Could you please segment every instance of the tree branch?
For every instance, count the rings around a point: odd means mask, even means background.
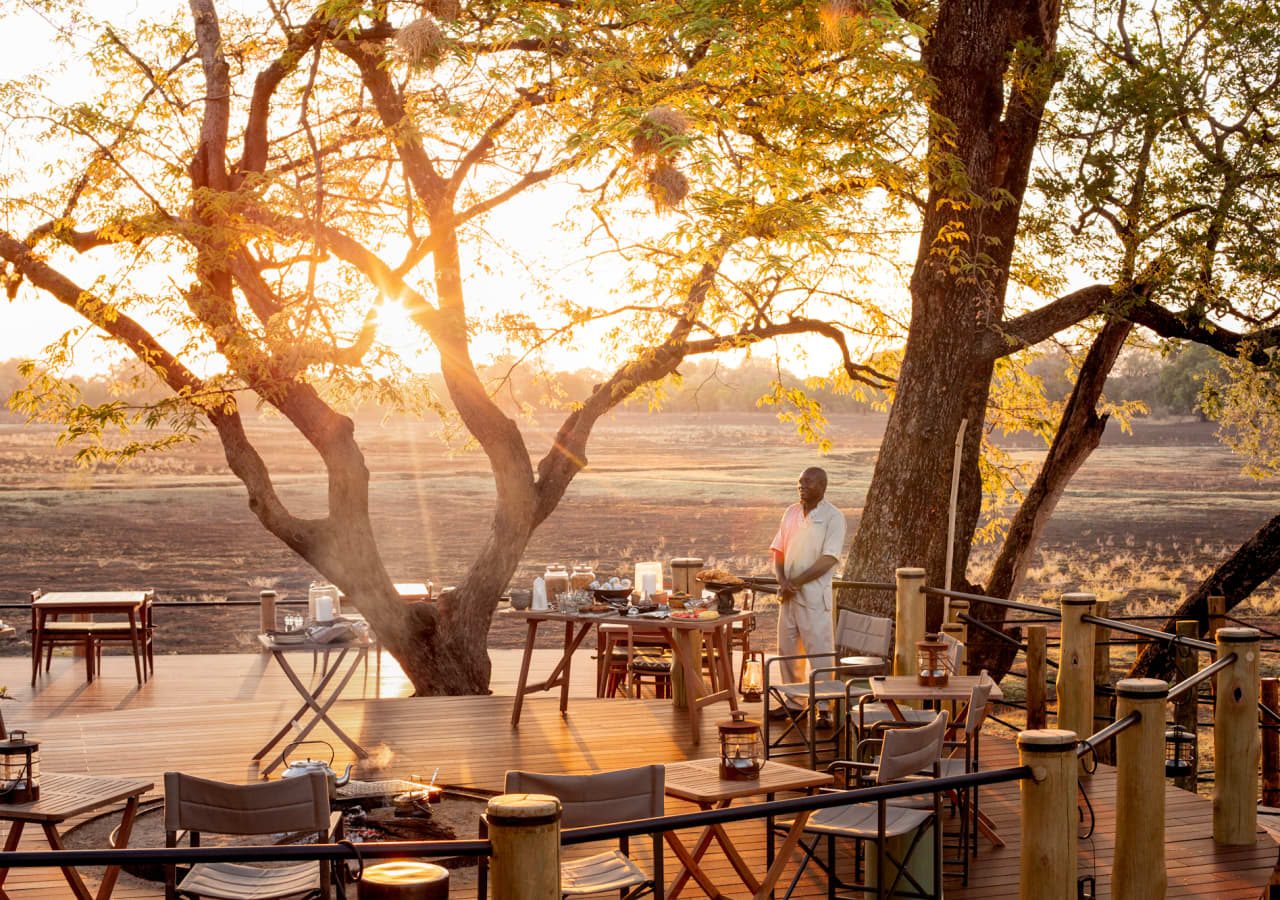
[[[1116,295],[1116,287],[1105,284],[1095,284],[1060,297],[1042,307],[1005,322],[985,335],[982,346],[983,354],[993,359],[1008,355],[1046,340],[1059,332],[1080,322],[1103,309]]]

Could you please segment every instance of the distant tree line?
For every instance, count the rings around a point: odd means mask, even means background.
[[[859,396],[836,392],[826,382],[816,387],[788,369],[779,370],[771,360],[753,358],[733,367],[712,359],[691,360],[680,367],[679,376],[660,387],[656,406],[659,411],[684,413],[739,412],[772,412],[777,408],[762,399],[776,396],[779,388],[801,387],[830,414],[871,413],[884,399],[870,390]],[[1206,375],[1220,373],[1219,355],[1203,345],[1190,343],[1166,353],[1140,347],[1124,354],[1107,380],[1107,393],[1112,402],[1142,402],[1155,417],[1204,415],[1200,394]],[[490,383],[502,383],[497,399],[508,413],[538,413],[563,409],[572,397],[580,397],[607,376],[591,368],[541,373],[527,366],[512,367],[512,360],[501,360],[481,369]],[[70,379],[88,405],[113,401],[139,406],[163,396],[164,389],[136,365],[125,364],[109,372],[91,377],[75,376]],[[1026,368],[1041,381],[1048,400],[1065,399],[1072,387],[1072,367],[1065,353],[1055,349],[1037,357]],[[5,400],[27,383],[19,372],[20,359],[0,360],[0,398]],[[386,417],[397,413],[368,402],[352,412],[361,419]],[[448,398],[440,374],[434,373],[424,377],[426,389],[435,397]],[[655,398],[653,392],[635,396],[622,407],[632,411],[647,408]],[[24,422],[27,418],[0,404],[0,422]]]

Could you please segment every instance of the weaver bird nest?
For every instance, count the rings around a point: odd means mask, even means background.
[[[660,162],[649,173],[647,187],[648,193],[659,211],[676,209],[689,194],[689,182],[685,175],[668,162]]]
[[[421,5],[422,9],[436,18],[440,22],[452,23],[458,19],[461,11],[461,5],[459,0],[426,0]]]
[[[669,139],[685,135],[689,128],[689,123],[684,114],[677,110],[666,106],[659,106],[650,110],[643,115],[632,138],[632,149],[637,156],[642,156],[660,153]]]
[[[432,70],[443,60],[447,49],[448,41],[434,16],[428,13],[402,27],[396,35],[396,46],[412,68]]]

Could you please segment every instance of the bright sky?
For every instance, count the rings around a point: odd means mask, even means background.
[[[580,301],[597,297],[622,279],[622,266],[594,260],[588,269],[580,242],[566,239],[558,224],[563,206],[555,201],[555,194],[543,192],[521,197],[507,204],[489,220],[489,230],[503,242],[518,246],[531,258],[550,260],[556,283]],[[23,9],[3,21],[7,34],[23,34],[22,41],[10,41],[0,59],[0,79],[18,77],[37,70],[57,73],[48,82],[60,101],[75,101],[80,86],[90,83],[92,76],[84,62],[55,41],[54,26],[36,12]],[[0,302],[0,360],[29,355],[83,321],[56,302],[25,288],[16,302]],[[469,266],[467,290],[469,308],[478,316],[517,304],[528,278],[523,271],[507,266],[498,274],[487,275]],[[827,373],[838,363],[839,355],[828,340],[811,340],[805,344],[803,356],[794,345],[783,350],[789,367],[803,374]],[[172,10],[172,0],[139,0],[112,3],[112,19],[124,27],[137,19]],[[557,368],[604,367],[589,334],[569,349],[558,351],[551,364]],[[380,333],[384,336],[403,334],[407,340],[388,340],[403,352],[411,346],[430,346],[394,308],[384,308]],[[112,357],[100,341],[91,338],[78,343],[75,369],[86,373],[100,368]],[[0,159],[10,153],[33,153],[34,142],[24,142],[21,135],[0,132]],[[481,338],[473,351],[480,362],[502,349],[494,342]],[[433,352],[418,355],[416,367],[437,369]],[[75,276],[85,283],[97,272],[75,269]],[[222,6],[259,6],[251,0],[235,0]],[[725,360],[728,364],[738,364],[740,353]],[[902,294],[889,288],[887,295]]]

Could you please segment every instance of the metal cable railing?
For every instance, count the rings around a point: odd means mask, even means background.
[[[6,868],[105,866],[123,864],[171,865],[183,863],[347,860],[428,857],[491,856],[492,846],[489,840],[459,840],[451,841],[347,843],[225,847],[135,848],[79,850],[14,851],[3,855]],[[1016,781],[1033,776],[1031,766],[1015,767],[811,795],[726,808],[634,820],[622,823],[566,829],[561,832],[561,844],[569,845],[787,815],[853,804],[890,800],[927,793],[962,792],[968,788]]]

